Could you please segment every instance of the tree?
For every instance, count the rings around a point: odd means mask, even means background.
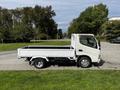
[[[13,39],[11,40],[18,42],[30,42],[31,39],[33,39],[33,32],[32,28],[28,27],[30,26],[25,25],[22,23],[20,24],[16,24],[13,30],[12,31],[12,37]]]
[[[69,37],[72,33],[91,33],[96,35],[99,34],[101,25],[105,22],[107,21],[108,11],[107,7],[105,7],[107,6],[103,4],[99,4],[91,7],[89,7],[84,11],[82,12],[78,18],[74,19],[70,25],[69,30],[68,28],[68,33]]]
[[[55,15],[55,13],[51,6],[43,7],[37,5],[34,7],[26,7],[14,9],[4,9],[0,7],[0,43],[3,39],[6,42],[12,42],[16,41],[23,42],[30,41],[32,39],[52,39],[57,38],[57,25],[53,18]]]
[[[62,29],[58,29],[58,39],[62,39],[63,37]]]
[[[53,20],[53,16],[55,16],[55,12],[53,11],[51,6],[47,6],[46,8],[36,5],[34,9],[34,17],[33,15],[34,19],[34,23],[37,30],[40,30],[36,32],[39,32],[37,33],[44,35],[42,36],[46,36],[47,39],[51,39],[52,37],[52,39],[56,38],[57,30],[57,25],[55,21]],[[36,36],[40,36],[42,35],[38,35]]]
[[[106,35],[107,40],[109,40],[117,37],[120,36],[120,21],[119,20],[116,20],[112,21],[108,21],[103,24],[101,30],[103,31],[101,32],[105,37]]]
[[[0,27],[0,42],[3,42],[4,37],[3,34],[3,30],[2,29],[4,28]]]
[[[1,7],[0,12],[0,31],[1,35],[0,36],[2,37],[0,37],[3,41],[8,42],[10,39],[11,41],[11,34],[10,34],[12,27],[12,16],[10,11],[6,9],[2,9]]]

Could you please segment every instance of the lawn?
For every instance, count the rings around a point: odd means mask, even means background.
[[[36,71],[1,71],[0,74],[0,90],[120,90],[120,71],[114,71],[110,70],[102,71],[82,70],[61,70],[57,71],[53,70],[53,71],[42,70],[38,71],[40,70]]]
[[[30,45],[69,45],[70,43],[70,41],[41,41],[39,42],[35,43],[37,42],[33,43],[35,42],[27,43],[12,43],[4,44],[0,44],[0,51],[5,51],[16,50],[18,48]]]

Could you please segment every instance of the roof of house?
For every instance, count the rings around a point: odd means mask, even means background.
[[[111,21],[114,20],[120,20],[120,17],[113,17],[108,19]]]

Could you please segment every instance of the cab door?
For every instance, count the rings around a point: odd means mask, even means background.
[[[79,43],[77,47],[77,53],[76,51],[77,55],[88,55],[92,60],[92,62],[98,62],[98,57],[99,59],[100,52],[99,48],[100,48],[97,41],[94,36],[90,35],[80,35],[79,38]]]

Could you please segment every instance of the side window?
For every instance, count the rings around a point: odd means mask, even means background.
[[[92,47],[93,48],[97,48],[97,43],[94,37],[93,36],[81,35],[80,38],[80,43],[86,46]]]

